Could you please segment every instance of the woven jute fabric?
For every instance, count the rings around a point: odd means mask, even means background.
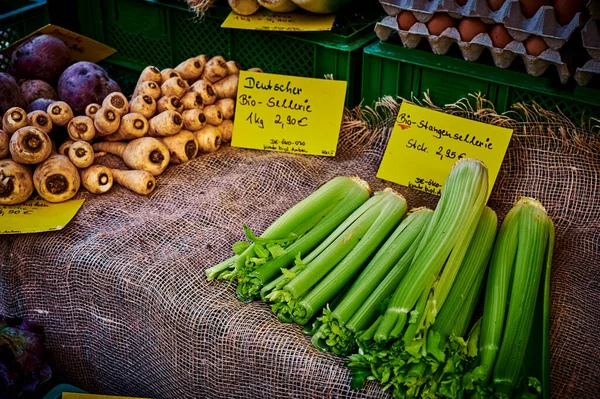
[[[351,376],[342,358],[316,350],[297,325],[280,323],[264,303],[243,304],[236,299],[234,287],[224,282],[206,282],[204,270],[230,256],[232,243],[243,238],[242,223],[260,233],[283,212],[336,175],[357,175],[369,182],[375,191],[390,185],[406,197],[410,206],[435,206],[438,198],[379,180],[375,177],[399,105],[391,99],[382,103],[379,110],[388,112],[389,117],[358,109],[345,115],[338,154],[335,158],[300,156],[227,147],[171,169],[158,178],[158,189],[147,198],[117,187],[105,196],[85,195],[86,203],[68,226],[60,232],[1,237],[0,247],[0,313],[30,318],[44,325],[56,373],[90,392],[159,398],[367,398],[386,397],[374,383],[361,392],[348,389]],[[551,360],[553,398],[595,398],[600,390],[600,148],[593,137],[594,126],[579,129],[559,116],[533,107],[522,107],[520,115],[498,116],[480,100],[476,109],[460,102],[446,111],[515,129],[514,135],[489,204],[502,218],[519,195],[535,197],[543,203],[556,224],[557,238],[552,274]]]

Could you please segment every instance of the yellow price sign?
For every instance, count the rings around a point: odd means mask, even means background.
[[[97,395],[93,394],[75,393],[71,393],[66,392],[62,393],[62,399],[145,399],[143,398],[126,397],[120,396],[115,396]]]
[[[30,200],[18,205],[0,205],[0,234],[15,234],[43,232],[60,230],[68,224],[78,211],[85,200],[81,199],[57,203],[51,203],[40,200]]]
[[[302,31],[331,31],[335,20],[335,14],[316,14],[299,11],[288,13],[276,13],[266,10],[260,10],[249,16],[240,15],[232,11],[220,27],[225,28],[252,30],[275,31],[301,32]]]
[[[231,146],[246,148],[310,155],[335,156],[345,101],[347,82],[242,71],[240,75],[232,140]]]
[[[461,158],[473,158],[481,161],[488,167],[489,183],[488,197],[491,192],[512,136],[513,130],[475,121],[421,107],[404,102],[401,107],[379,169],[377,177],[436,195],[440,195],[443,184],[455,163]]]

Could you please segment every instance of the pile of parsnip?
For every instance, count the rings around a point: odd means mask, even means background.
[[[67,103],[60,101],[52,102],[45,111],[28,112],[18,107],[11,108],[3,115],[0,133],[0,205],[11,205],[25,202],[36,191],[41,198],[49,202],[61,202],[75,197],[81,185],[93,194],[103,194],[110,190],[114,181],[138,194],[149,195],[156,187],[155,177],[163,173],[169,164],[181,164],[203,153],[215,152],[223,143],[231,140],[240,67],[235,61],[226,61],[221,55],[211,58],[201,55],[186,60],[176,67],[162,70],[149,66],[144,69],[130,99],[120,92],[114,92],[105,97],[102,104],[88,104],[83,115],[75,116]],[[129,170],[114,169],[98,164],[98,158],[108,153],[120,156]],[[56,131],[61,128],[66,129],[69,139],[61,143],[55,141]],[[250,70],[261,72],[257,67]]]

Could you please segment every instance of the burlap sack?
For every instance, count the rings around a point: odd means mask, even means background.
[[[385,396],[376,384],[356,393],[349,389],[350,374],[341,358],[317,351],[298,326],[281,324],[263,303],[242,304],[235,299],[234,289],[223,282],[207,282],[203,270],[229,256],[231,244],[242,237],[241,224],[246,223],[259,233],[288,208],[335,175],[359,175],[378,189],[390,185],[375,178],[398,104],[387,100],[382,106],[391,116],[382,120],[365,111],[347,112],[337,158],[301,156],[227,148],[171,169],[158,179],[159,187],[148,199],[119,188],[104,196],[86,195],[87,201],[72,222],[61,232],[4,237],[0,238],[0,313],[30,318],[44,324],[56,371],[89,392],[161,398],[372,398]],[[600,300],[600,148],[587,129],[577,129],[562,118],[530,107],[521,109],[527,114],[521,121],[496,115],[480,103],[476,111],[461,103],[450,108],[449,112],[515,128],[515,133],[489,204],[503,217],[519,194],[536,197],[546,206],[557,226],[557,242],[552,275],[552,391],[555,398],[595,398],[600,391],[600,321],[598,307]],[[436,198],[391,184],[407,198],[410,206],[435,205]]]

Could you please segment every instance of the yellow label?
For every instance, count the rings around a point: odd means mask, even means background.
[[[239,80],[232,145],[238,147],[310,155],[335,156],[345,101],[347,82],[340,81],[297,77],[242,71]]]
[[[116,50],[89,38],[55,25],[50,24],[41,28],[22,39],[14,43],[3,51],[2,54],[8,55],[12,53],[20,43],[33,36],[44,34],[51,35],[60,39],[68,46],[71,52],[71,58],[75,61],[86,61],[95,63],[115,53]]]
[[[78,211],[85,200],[81,199],[57,203],[51,203],[40,200],[30,200],[18,205],[0,205],[0,234],[10,234],[33,233],[60,230],[68,224]]]
[[[442,186],[455,163],[461,158],[473,158],[482,161],[488,167],[489,183],[488,197],[491,192],[513,133],[511,129],[503,128],[420,107],[404,102],[401,107],[378,172],[377,177],[432,194],[440,195]]]
[[[94,394],[72,393],[71,393],[66,392],[62,393],[62,399],[144,399],[142,398],[138,398],[118,396],[95,395]]]
[[[260,10],[253,14],[248,16],[239,15],[232,11],[223,23],[221,27],[226,28],[252,30],[275,31],[289,31],[293,32],[308,31],[331,31],[335,18],[335,14],[315,14],[301,11],[297,11],[289,13],[277,13],[267,10]]]

